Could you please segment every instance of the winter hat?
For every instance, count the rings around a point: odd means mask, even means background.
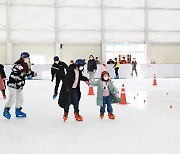
[[[29,58],[30,56],[31,55],[27,52],[22,52],[20,56],[22,58]]]
[[[75,65],[79,67],[80,66],[84,66],[86,64],[84,60],[82,59],[77,59],[75,63]]]
[[[59,57],[57,56],[55,56],[54,59],[54,61],[59,61]]]

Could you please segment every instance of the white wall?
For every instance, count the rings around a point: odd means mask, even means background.
[[[70,59],[75,60],[79,58],[86,59],[86,63],[89,58],[89,55],[94,55],[94,57],[99,57],[100,60],[101,58],[101,45],[99,44],[64,44],[60,52],[60,54],[61,60],[65,61],[68,65],[69,63]]]
[[[21,52],[24,51],[28,51],[30,53],[31,57],[38,56],[43,56],[44,58],[44,64],[51,64],[53,62],[53,58],[55,53],[54,45],[52,44],[42,44],[38,45],[32,44],[14,44],[12,48],[13,54],[13,61],[12,59],[13,63],[15,61],[19,58]]]
[[[0,44],[0,63],[2,64],[6,64],[6,45],[4,44]]]
[[[150,47],[150,58],[151,60],[155,60],[156,63],[168,64],[172,63],[173,64],[180,63],[180,44],[151,44]]]

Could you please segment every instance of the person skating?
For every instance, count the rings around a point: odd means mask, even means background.
[[[133,78],[133,74],[134,70],[136,74],[136,77],[138,77],[137,70],[136,68],[137,64],[136,58],[133,58],[132,65],[132,71],[131,75]]]
[[[97,99],[97,105],[100,106],[100,118],[102,119],[104,116],[105,110],[107,104],[108,117],[113,120],[115,119],[115,115],[113,113],[113,109],[111,104],[114,103],[118,103],[122,101],[119,97],[118,98],[119,93],[118,89],[115,87],[113,83],[110,79],[109,73],[107,71],[103,71],[101,74],[101,78],[99,80],[90,82],[90,85],[95,86],[97,86],[97,96],[96,101]]]
[[[88,83],[89,81],[90,80],[86,77],[82,75],[82,72],[84,68],[85,63],[84,60],[80,59],[77,59],[74,64],[71,64],[67,70],[67,72],[63,81],[63,82],[60,93],[58,103],[60,107],[64,109],[64,113],[63,118],[65,122],[68,118],[69,108],[72,103],[74,107],[74,115],[76,120],[79,121],[83,121],[83,117],[79,114],[79,102],[81,97],[80,84],[80,80],[84,81]]]
[[[0,66],[0,74],[1,80],[2,84],[1,82],[3,88],[1,90],[2,94],[4,99],[6,99],[6,95],[5,91],[6,87],[5,78],[6,80],[6,75],[4,69],[4,67],[1,63]]]
[[[115,75],[116,75],[114,79],[119,79],[119,72],[118,74],[119,68],[119,61],[118,63],[117,58],[115,58],[115,63],[113,67],[115,70]]]
[[[65,69],[69,68],[68,67],[67,64],[61,61],[60,61],[58,56],[55,56],[54,58],[54,62],[51,68],[51,73],[52,77],[51,81],[53,82],[55,76],[56,80],[54,91],[53,99],[54,99],[56,98],[58,94],[58,90],[60,82],[60,81],[64,79],[65,73]]]
[[[26,117],[26,113],[22,112],[23,98],[23,88],[25,84],[25,77],[30,76],[30,75],[33,77],[37,76],[37,73],[34,72],[30,70],[28,66],[29,58],[30,56],[28,52],[22,52],[20,56],[20,59],[15,62],[12,68],[11,73],[8,80],[7,84],[9,91],[9,97],[7,102],[5,105],[4,111],[3,112],[3,116],[8,119],[10,119],[11,118],[10,109],[16,100],[16,104],[15,111],[16,117],[24,118]]]
[[[89,79],[95,81],[95,73],[97,69],[97,67],[96,60],[95,60],[93,55],[90,55],[89,58],[87,65],[87,70],[89,74]]]

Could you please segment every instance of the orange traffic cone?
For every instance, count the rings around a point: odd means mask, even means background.
[[[125,91],[124,84],[122,84],[121,95],[121,97],[120,97],[122,101],[123,102],[118,103],[121,104],[125,104],[123,105],[129,104],[128,102],[127,104]]]
[[[94,91],[92,86],[89,86],[89,91],[88,95],[94,95]]]
[[[156,78],[156,74],[154,74],[153,86],[157,86]]]

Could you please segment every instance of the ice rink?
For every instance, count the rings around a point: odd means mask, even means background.
[[[51,81],[45,80],[27,80],[24,89],[24,100],[23,111],[27,113],[27,119],[16,119],[14,113],[14,105],[11,111],[12,118],[8,120],[3,117],[2,114],[4,106],[7,100],[3,100],[0,94],[0,154],[87,154],[85,153],[92,154],[147,154],[180,154],[180,78],[165,78],[157,79],[158,86],[152,86],[153,79],[137,79],[121,79],[113,81],[115,85],[121,92],[121,87],[123,83],[125,84],[126,98],[129,105],[122,105],[114,104],[113,107],[116,118],[115,120],[109,120],[106,114],[103,120],[99,120],[99,108],[96,104],[96,95],[88,96],[88,86],[82,82],[81,85],[82,97],[80,103],[80,113],[84,118],[84,122],[76,122],[73,115],[73,110],[72,106],[69,114],[69,118],[65,123],[62,118],[63,110],[57,104],[58,98],[54,100],[52,98],[54,85]],[[96,89],[94,86],[94,91],[96,94]],[[6,90],[7,96],[8,98],[8,90]],[[171,104],[173,108],[169,108]]]

